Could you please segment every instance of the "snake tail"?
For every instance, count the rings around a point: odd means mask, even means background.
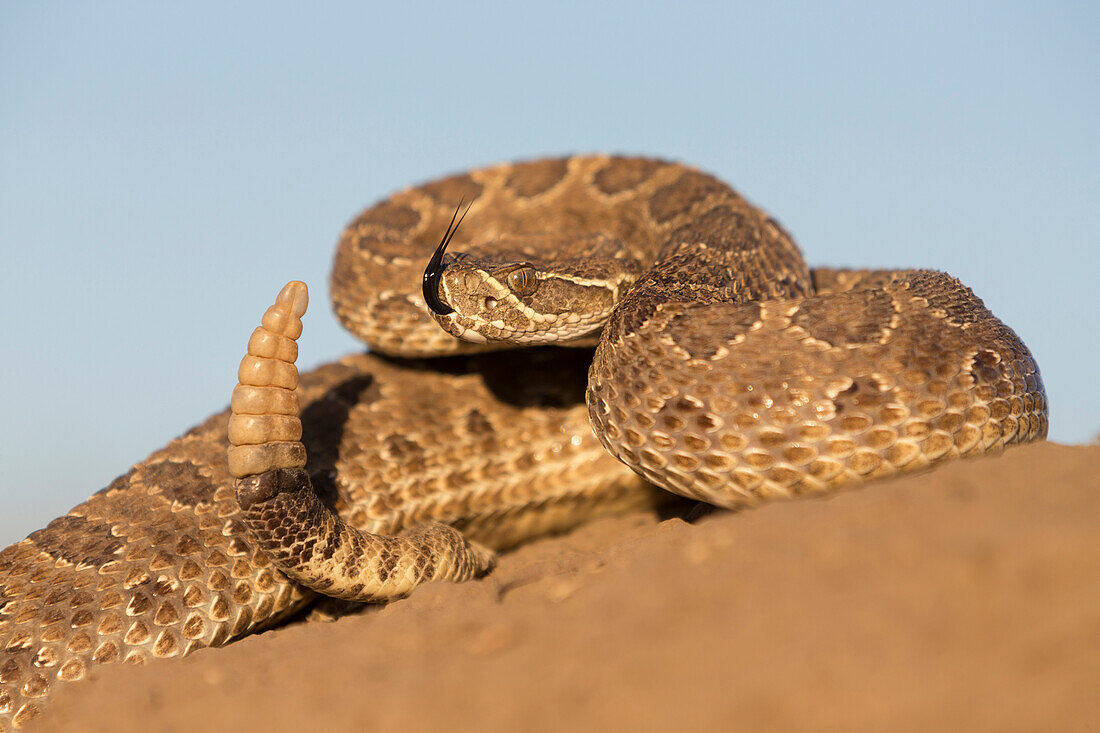
[[[290,578],[319,593],[338,598],[359,601],[384,601],[403,597],[421,583],[434,580],[463,581],[482,575],[493,567],[495,555],[487,549],[469,541],[455,528],[439,523],[426,524],[398,537],[365,533],[345,523],[317,496],[305,467],[307,459],[294,389],[298,383],[296,340],[302,332],[301,318],[309,301],[305,284],[300,282],[287,283],[263,318],[261,326],[254,331],[238,372],[239,381],[231,400],[229,467],[236,480],[236,495],[250,534],[270,560]]]

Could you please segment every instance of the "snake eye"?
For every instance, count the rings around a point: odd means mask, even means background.
[[[538,288],[538,282],[534,268],[530,266],[522,266],[510,272],[507,276],[507,283],[513,292],[521,296],[532,294]]]

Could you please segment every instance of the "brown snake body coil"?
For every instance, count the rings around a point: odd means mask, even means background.
[[[379,353],[348,357],[298,377],[293,363],[305,292],[291,285],[253,336],[231,407],[175,439],[50,525],[0,553],[0,729],[32,720],[55,687],[83,678],[93,664],[139,663],[221,645],[278,621],[307,604],[314,594],[291,576],[327,591],[340,586],[356,597],[400,594],[465,552],[474,561],[453,578],[484,571],[492,551],[605,514],[655,504],[662,495],[605,451],[604,444],[634,470],[672,490],[728,506],[754,504],[772,497],[824,493],[841,484],[999,449],[1046,435],[1046,404],[1036,364],[1021,341],[956,280],[934,271],[810,271],[784,231],[715,178],[678,164],[635,158],[580,156],[480,169],[402,191],[361,213],[342,235],[332,275],[333,304],[341,320]],[[523,324],[496,310],[480,325],[465,307],[511,307],[532,322],[588,326],[573,307],[593,299],[618,302],[596,350],[539,348],[480,354]],[[453,328],[479,343],[455,340],[433,322],[420,291],[422,270],[461,200],[473,203],[447,265],[511,253],[508,268],[444,273],[439,294],[459,310]],[[555,272],[571,289],[563,298],[541,301]],[[426,535],[449,538],[426,556],[417,556]],[[233,479],[272,472],[270,480],[245,479],[239,504]],[[549,256],[565,246],[568,263]]]

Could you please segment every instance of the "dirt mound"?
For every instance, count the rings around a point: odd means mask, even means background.
[[[382,609],[331,623],[294,625],[182,660],[146,666],[96,668],[93,681],[61,692],[41,720],[44,729],[97,731],[194,730],[494,730],[799,729],[804,730],[1077,729],[1100,718],[1100,448],[1044,444],[1011,450],[1004,457],[955,463],[930,473],[880,483],[825,500],[782,503],[736,514],[717,512],[692,523],[640,515],[598,522],[567,536],[539,541],[506,556],[490,578],[465,585],[434,584]]]

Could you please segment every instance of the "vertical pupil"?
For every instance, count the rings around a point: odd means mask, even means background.
[[[516,290],[521,292],[527,289],[530,283],[530,271],[525,269],[515,271],[510,274],[511,286]]]

